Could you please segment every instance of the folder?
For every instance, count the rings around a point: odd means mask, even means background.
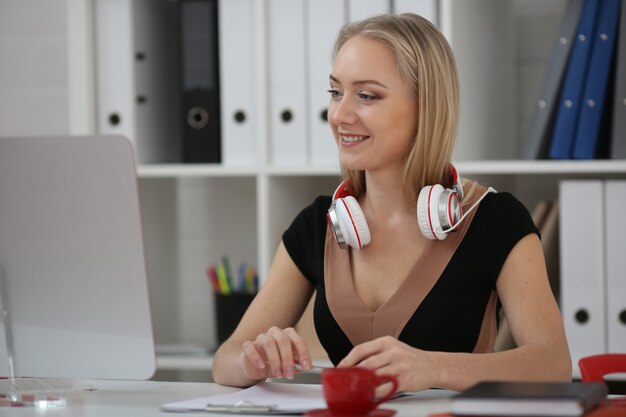
[[[332,70],[332,49],[339,29],[345,22],[345,2],[341,0],[306,0],[307,54],[308,62],[307,66],[309,74],[308,79],[308,136],[309,144],[308,148],[311,164],[318,166],[334,166],[339,170],[338,153],[336,144],[328,123],[327,111],[330,98],[328,91],[329,87],[329,75]]]
[[[611,158],[616,159],[626,159],[626,1],[622,0],[620,16],[619,32],[617,41],[616,62],[615,83],[613,107],[613,114],[611,140]]]
[[[306,104],[305,39],[305,7],[304,0],[269,0],[268,10],[270,93],[270,125],[271,163],[280,166],[291,165],[302,166],[308,162],[307,147]]]
[[[133,25],[132,0],[97,0],[94,2],[95,38],[96,86],[97,116],[96,120],[97,132],[103,134],[120,134],[130,139],[137,151],[137,158],[142,158],[137,148],[136,127],[136,119],[134,102],[135,80],[134,76]]]
[[[138,162],[170,162],[178,158],[178,130],[176,126],[178,102],[178,87],[176,82],[177,64],[173,57],[177,52],[176,35],[176,4],[168,0],[153,1],[149,0],[96,0],[94,4],[96,81],[96,130],[102,134],[120,134],[132,140]],[[144,18],[149,13],[150,19]]]
[[[348,20],[351,21],[361,20],[374,15],[389,13],[391,10],[391,4],[390,0],[348,0]]]
[[[626,344],[626,280],[624,276],[626,269],[626,257],[624,251],[626,244],[626,218],[623,213],[626,202],[626,180],[606,180],[606,202],[605,206],[606,214],[606,290],[607,298],[606,302],[607,316],[607,352],[614,352],[624,351]]]
[[[221,122],[221,139],[222,161],[224,166],[250,166],[259,162],[259,110],[258,106],[259,88],[257,76],[261,53],[258,40],[259,24],[257,0],[219,0],[218,6],[219,50]]]
[[[176,81],[179,76],[179,65],[176,57],[179,52],[178,4],[169,0],[133,0],[134,44],[134,60],[135,94],[134,98],[137,135],[136,139],[140,162],[148,163],[179,162],[181,150],[179,122],[180,96],[180,86]]]
[[[573,158],[578,159],[608,158],[609,129],[607,117],[611,114],[612,96],[610,89],[612,85],[613,67],[613,62],[617,33],[618,21],[620,13],[620,0],[602,0],[597,24],[592,53],[586,80],[584,92],[573,151]]]
[[[427,19],[439,27],[439,0],[396,0],[392,2],[392,12],[396,14],[409,13],[415,13]]]
[[[578,360],[585,356],[606,352],[605,275],[605,237],[604,182],[599,180],[566,180],[559,183],[559,195],[561,211],[559,221],[560,260],[561,276],[560,288],[561,296],[561,307],[566,335],[569,343],[573,369],[578,369]]]
[[[558,108],[549,154],[550,159],[569,159],[572,153],[578,124],[578,118],[580,111],[590,58],[592,54],[593,41],[595,32],[596,17],[603,0],[585,0],[575,37],[563,84],[563,89],[558,102]]]
[[[538,382],[496,381],[482,381],[452,397],[451,410],[453,415],[462,416],[494,416],[498,417],[507,416],[536,416],[540,417],[553,416],[565,417],[569,416],[576,417],[581,416],[599,405],[604,403],[608,394],[608,389],[605,384],[596,382],[587,383],[579,382],[568,383],[564,382]]]
[[[567,4],[556,41],[552,49],[552,53],[536,101],[528,135],[523,145],[522,156],[526,159],[539,159],[547,157],[548,151],[557,110],[557,105],[560,94],[563,76],[566,71],[568,61],[583,5],[583,0],[569,0]]]
[[[326,404],[320,384],[295,384],[262,382],[251,387],[227,394],[221,394],[171,403],[163,404],[161,410],[171,412],[203,412],[265,415],[266,414],[302,414],[309,410],[326,408]]]
[[[200,163],[216,163],[221,161],[220,103],[219,88],[219,68],[217,0],[179,0],[180,9],[181,81],[181,100],[182,152],[183,162]]]

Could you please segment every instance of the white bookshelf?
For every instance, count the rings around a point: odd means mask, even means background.
[[[259,122],[257,142],[259,154],[255,165],[238,167],[213,164],[139,163],[138,171],[157,343],[214,345],[215,341],[212,297],[204,273],[206,266],[226,253],[234,266],[242,259],[256,266],[263,279],[283,232],[298,212],[318,195],[332,193],[337,184],[339,172],[337,166],[274,166],[269,157],[272,143],[269,130],[266,8],[269,0],[259,0],[256,4],[259,48],[262,52],[257,71]],[[514,192],[530,209],[537,199],[558,199],[558,180],[570,178],[626,178],[626,161],[526,161],[516,159],[530,118],[529,113],[549,57],[551,45],[566,1],[516,0],[439,0],[442,30],[449,38],[457,56],[462,86],[462,112],[458,144],[454,156],[460,174],[501,190]],[[26,114],[10,118],[0,114],[0,134],[87,134],[96,132],[94,80],[95,65],[90,47],[93,0],[55,0],[57,7],[65,7],[66,13],[58,13],[59,24],[46,26],[38,33],[23,33],[30,25],[1,25],[0,35],[17,45],[25,39],[40,38],[42,48],[52,33],[57,38],[65,36],[65,49],[57,42],[55,74],[65,71],[68,77],[57,76],[48,82],[67,104],[64,115],[58,106],[47,106],[54,118],[44,117],[38,122]],[[0,97],[15,97],[25,108],[32,91],[35,108],[41,108],[41,88],[27,83],[20,92],[0,72]],[[0,5],[0,16],[8,16],[6,7],[20,8],[20,17],[38,8],[35,0]],[[46,80],[46,69],[43,64],[34,79],[43,84]],[[164,358],[159,365],[168,368],[177,367]],[[0,56],[0,62],[8,62],[12,56]],[[190,367],[204,368],[206,361]],[[527,30],[536,23],[539,30]],[[59,28],[67,25],[66,33]]]
[[[553,175],[566,177],[583,175],[618,176],[626,175],[626,160],[566,160],[562,161],[540,160],[527,160],[512,159],[508,160],[489,160],[455,161],[455,166],[464,176],[473,175],[521,175],[538,176]],[[144,164],[138,166],[138,175],[141,179],[160,178],[236,177],[254,177],[262,175],[274,177],[307,177],[340,176],[337,167],[321,167],[309,166],[293,168],[287,167],[271,167],[231,168],[218,165],[188,164]]]

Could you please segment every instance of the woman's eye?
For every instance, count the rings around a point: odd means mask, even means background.
[[[336,89],[331,88],[331,89],[328,90],[328,93],[330,93],[331,99],[336,99],[341,97],[341,93]]]
[[[358,96],[360,100],[365,101],[371,101],[377,98],[377,96],[371,94],[365,93],[359,93]]]

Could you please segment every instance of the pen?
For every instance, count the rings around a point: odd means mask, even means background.
[[[219,284],[221,290],[221,294],[226,295],[227,295],[231,293],[231,288],[226,273],[222,264],[218,264],[216,268]]]
[[[210,403],[206,404],[205,409],[206,412],[213,412],[217,413],[221,412],[232,413],[246,414],[267,413],[276,410],[276,405],[257,405],[247,402],[240,402],[233,405],[225,404],[212,404]]]
[[[298,373],[319,373],[323,371],[325,369],[334,369],[334,367],[330,366],[313,365],[310,369],[304,369],[300,364],[296,364],[295,367],[297,368],[294,370]]]

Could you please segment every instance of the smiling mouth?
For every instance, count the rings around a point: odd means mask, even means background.
[[[342,134],[341,137],[342,141],[347,142],[353,143],[354,142],[360,142],[365,140],[369,138],[369,136],[355,135],[346,135]]]

